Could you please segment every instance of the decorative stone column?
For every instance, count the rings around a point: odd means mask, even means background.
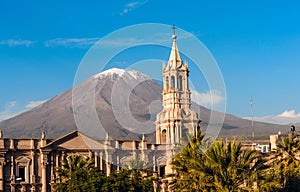
[[[106,162],[106,176],[110,176],[111,172],[111,166],[110,162]]]
[[[104,153],[100,152],[100,161],[99,159],[100,167],[101,172],[103,169],[103,154]]]
[[[179,130],[180,136],[181,139],[182,137],[182,125],[180,125],[179,128],[180,132]]]
[[[15,163],[14,152],[12,152],[11,157],[10,167],[11,171],[10,182],[11,180],[11,192],[15,192],[15,178],[16,180],[15,173]],[[10,139],[10,150],[14,151],[15,150],[14,141],[13,139]]]
[[[94,153],[94,159],[95,167],[96,167],[100,166],[98,164],[98,153],[96,150]]]
[[[170,123],[169,121],[169,125],[167,129],[166,130],[166,143],[164,144],[170,144],[171,142],[171,137],[170,133],[171,135],[170,131],[171,127],[170,129]]]
[[[156,128],[156,144],[161,144],[161,129],[160,128]]]
[[[55,166],[58,167],[59,167],[59,158],[60,154],[59,151],[56,151],[55,154]],[[55,178],[59,177],[58,176],[58,174],[56,171],[55,173]]]
[[[108,177],[111,173],[111,162],[110,164],[111,160],[111,156],[106,150],[106,174]]]
[[[31,165],[32,163],[31,168],[31,177],[30,182],[32,183],[36,183],[35,170],[35,152],[33,149],[31,152]]]
[[[174,144],[174,125],[172,122],[170,129],[170,133],[171,139],[170,144]]]
[[[54,175],[55,169],[54,171],[55,166],[54,168],[55,157],[53,152],[50,156],[51,160],[50,158],[50,170],[51,180],[51,184],[53,182],[55,178],[55,173]]]
[[[11,171],[11,175],[10,180],[11,178],[11,183],[15,183],[15,167],[14,158],[14,154],[11,154],[11,162],[10,163],[11,167],[10,165]]]
[[[121,170],[120,169],[120,158],[118,154],[117,159],[117,171]]]
[[[157,171],[156,168],[156,156],[154,154],[153,158],[152,162],[153,160],[153,172]]]
[[[65,160],[66,152],[67,151],[61,151],[60,162],[64,161]],[[63,167],[62,163],[61,162],[61,167]]]
[[[4,191],[4,182],[5,184],[4,177],[4,169],[3,171],[4,167],[5,164],[4,160],[3,158],[3,162],[1,158],[0,167],[0,178],[1,176],[0,181],[0,191]]]
[[[179,127],[178,122],[175,122],[175,130],[176,138],[175,142],[178,143],[180,142]]]
[[[47,192],[47,162],[48,164],[47,159],[47,154],[46,154],[42,152],[41,154],[41,158],[42,174],[41,182],[42,184],[42,188],[41,192]]]

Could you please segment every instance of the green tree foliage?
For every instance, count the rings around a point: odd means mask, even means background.
[[[66,159],[62,161],[62,167],[57,167],[56,172],[58,176],[55,180],[56,183],[54,184],[53,189],[54,192],[67,191],[79,192],[84,191],[88,191],[93,192],[97,191],[98,186],[102,184],[105,178],[99,169],[95,168],[92,160],[78,155],[69,155]]]
[[[282,185],[283,188],[282,191],[300,191],[300,166],[299,168],[300,162],[299,155],[300,141],[298,137],[295,137],[291,135],[287,136],[289,137],[282,137],[281,143],[277,142],[277,149],[274,160],[274,168],[276,169],[277,173],[277,178]]]
[[[171,188],[175,191],[203,191],[209,188],[209,184],[208,184],[211,179],[207,173],[211,173],[211,170],[206,164],[205,158],[203,154],[203,145],[204,141],[203,140],[204,136],[199,130],[195,137],[189,136],[190,143],[184,144],[179,148],[180,152],[175,156],[172,162],[173,169],[176,171],[176,174],[172,175],[173,181],[171,184]]]
[[[234,140],[226,144],[220,141],[215,142],[213,146],[205,154],[206,160],[208,161],[208,165],[212,170],[212,176],[213,178],[212,183],[216,191],[221,191],[225,192],[234,191],[246,191],[253,188],[253,183],[264,166],[263,163],[265,162],[259,158],[259,154],[255,151],[246,149],[242,150],[242,144],[240,143],[237,144]]]
[[[255,151],[246,149],[242,149],[242,144],[232,141],[228,143],[224,143],[221,141],[217,141],[206,151],[206,147],[209,140],[203,141],[204,136],[198,131],[198,134],[190,140],[189,144],[185,145],[175,157],[172,163],[176,174],[172,175],[174,179],[173,183],[171,184],[171,188],[175,191],[222,191],[226,192],[235,191],[246,191],[259,190],[259,184],[266,180],[263,176],[267,167],[264,164],[264,160],[260,158],[259,154]],[[258,184],[258,178],[262,180]],[[265,188],[269,189],[266,185]],[[258,187],[254,187],[255,184]]]
[[[152,174],[146,169],[141,169],[137,168],[137,165],[141,165],[140,162],[131,162],[131,164],[134,169],[124,168],[123,170],[113,173],[108,177],[103,175],[103,174],[98,168],[94,167],[94,164],[92,160],[79,155],[71,155],[62,161],[62,167],[57,167],[56,172],[58,174],[58,178],[55,179],[55,183],[53,187],[53,192],[80,192],[84,191],[93,192],[144,192],[153,191],[153,177],[148,175]]]
[[[146,163],[137,158],[134,158],[130,160],[125,164],[124,168],[121,172],[113,174],[110,176],[111,180],[115,187],[114,191],[121,191],[140,192],[144,192],[153,191],[153,174],[151,170],[146,167],[148,167]],[[120,176],[122,179],[122,184],[120,184]],[[126,184],[126,187],[119,188],[121,187],[119,186],[125,186]]]
[[[121,191],[128,192],[148,192],[153,191],[153,178],[150,176],[143,176],[141,171],[137,170],[123,169],[123,170],[119,172],[113,173],[108,177],[108,182],[106,183],[106,187],[102,189],[102,191],[113,192],[117,192]]]
[[[298,137],[282,137],[281,143],[277,143],[277,149],[276,153],[268,157],[268,162],[256,151],[242,148],[242,144],[238,143],[234,140],[229,142],[215,141],[209,149],[211,140],[204,140],[204,135],[198,130],[197,134],[193,137],[190,136],[190,142],[178,148],[179,152],[173,159],[172,163],[175,174],[170,175],[173,180],[170,184],[171,189],[175,191],[204,192],[208,191],[212,192],[216,191],[227,192],[262,191],[266,192],[281,191],[285,192],[289,191],[300,191],[300,160],[299,155],[300,141]],[[148,166],[143,162],[135,159],[130,160],[122,170],[112,173],[109,177],[105,176],[99,169],[94,167],[94,163],[91,159],[76,155],[70,155],[62,162],[62,166],[57,168],[56,172],[58,176],[55,180],[53,187],[53,191],[57,192],[64,191],[77,192],[81,191],[98,192],[144,192],[153,191],[153,178],[151,170],[147,169]]]

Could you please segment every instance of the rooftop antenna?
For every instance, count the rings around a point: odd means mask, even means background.
[[[254,138],[254,119],[253,106],[253,99],[251,96],[250,101],[251,112],[252,118],[252,138]]]

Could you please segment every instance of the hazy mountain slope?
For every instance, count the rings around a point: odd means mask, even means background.
[[[162,86],[144,74],[134,71],[126,71],[118,69],[112,69],[94,76],[73,88],[78,92],[83,93],[88,95],[95,91],[95,103],[99,119],[106,130],[113,138],[130,139],[137,139],[141,136],[131,132],[131,128],[137,129],[140,127],[131,127],[131,122],[126,122],[126,114],[124,116],[122,126],[115,118],[112,109],[112,89],[116,82],[118,82],[118,89],[113,89],[115,95],[121,98],[127,90],[134,86],[129,98],[129,106],[131,114],[135,120],[143,123],[149,120],[154,122],[156,114],[161,108],[160,104],[157,102],[153,105],[152,100],[161,100],[161,94]],[[54,138],[70,132],[76,129],[73,113],[72,102],[72,89],[56,96],[39,106],[27,112],[21,114],[13,118],[0,122],[0,128],[4,133],[4,137],[27,138],[39,138],[42,130],[46,130],[47,138]],[[251,121],[239,118],[232,115],[226,114],[224,124],[221,133],[222,136],[241,135],[251,135]],[[264,134],[277,133],[279,130],[284,132],[288,131],[289,127],[265,123],[255,122],[255,134]],[[205,129],[209,120],[211,111],[200,106],[200,117],[202,121],[201,126]],[[154,124],[148,124],[143,129],[155,131]],[[154,134],[148,134],[148,140],[154,143]],[[91,83],[95,85],[93,90],[87,89]],[[198,112],[199,106],[193,103],[193,108]],[[116,110],[119,106],[114,106]],[[82,103],[87,102],[83,99]],[[137,84],[135,82],[142,82]]]

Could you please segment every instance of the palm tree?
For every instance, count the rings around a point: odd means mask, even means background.
[[[52,191],[71,191],[75,192],[86,191],[96,191],[99,186],[103,181],[103,176],[101,172],[96,168],[95,168],[92,160],[79,155],[71,155],[61,162],[62,163],[61,167],[57,167],[56,172],[59,177],[55,179],[55,183]]]
[[[138,158],[131,158],[124,167],[123,172],[127,173],[127,176],[129,176],[128,184],[129,182],[131,186],[130,188],[130,191],[138,192],[147,191],[153,191],[153,181],[154,177],[153,176],[153,172],[149,169],[148,164],[148,163]]]
[[[217,141],[210,150],[209,149],[205,155],[206,159],[207,157],[208,165],[212,171],[209,173],[210,177],[213,177],[212,181],[212,185],[216,191],[225,191],[223,192],[238,191],[251,190],[253,187],[253,182],[259,173],[264,167],[264,159],[259,158],[259,154],[255,151],[246,149],[242,149],[242,144],[240,143],[237,144],[235,140],[234,140],[225,145],[222,141]]]
[[[266,166],[264,170],[262,170],[260,174],[257,176],[257,180],[259,180],[258,187],[258,191],[270,192],[274,192],[281,191],[282,187],[281,183],[279,182],[279,178],[277,177],[281,174],[280,173],[274,166],[270,165],[264,165]]]
[[[300,164],[300,160],[298,154],[299,153],[300,141],[298,137],[294,137],[290,135],[287,137],[282,137],[281,142],[281,143],[277,142],[277,149],[274,160],[274,165],[280,173],[281,177],[280,180],[282,184],[284,189],[282,190],[287,191],[299,191],[300,189],[300,183],[299,185],[300,179],[300,170],[299,166]]]
[[[208,141],[204,141],[204,136],[199,129],[195,136],[188,135],[189,140],[190,142],[188,144],[184,143],[178,149],[180,152],[173,158],[172,165],[176,173],[168,176],[174,177],[170,185],[172,190],[177,191],[202,191],[206,190],[210,188],[207,184],[209,179],[211,179],[206,173],[210,171],[208,167],[205,163],[206,163],[205,158],[203,154],[204,151],[203,146]]]
[[[234,140],[225,145],[222,141],[215,142],[206,152],[203,148],[204,144],[210,142],[210,140],[206,141],[202,141],[204,136],[200,133],[191,139],[189,144],[184,147],[174,158],[173,163],[172,161],[173,169],[177,172],[173,176],[174,180],[171,186],[174,191],[222,191],[226,192],[235,191],[249,191],[254,190],[253,184],[259,177],[262,181],[260,183],[265,180],[262,176],[262,171],[264,171],[266,167],[264,164],[265,161],[261,158],[257,152],[252,150],[242,149],[242,144],[238,143]],[[264,185],[265,189],[269,189],[268,186]]]

